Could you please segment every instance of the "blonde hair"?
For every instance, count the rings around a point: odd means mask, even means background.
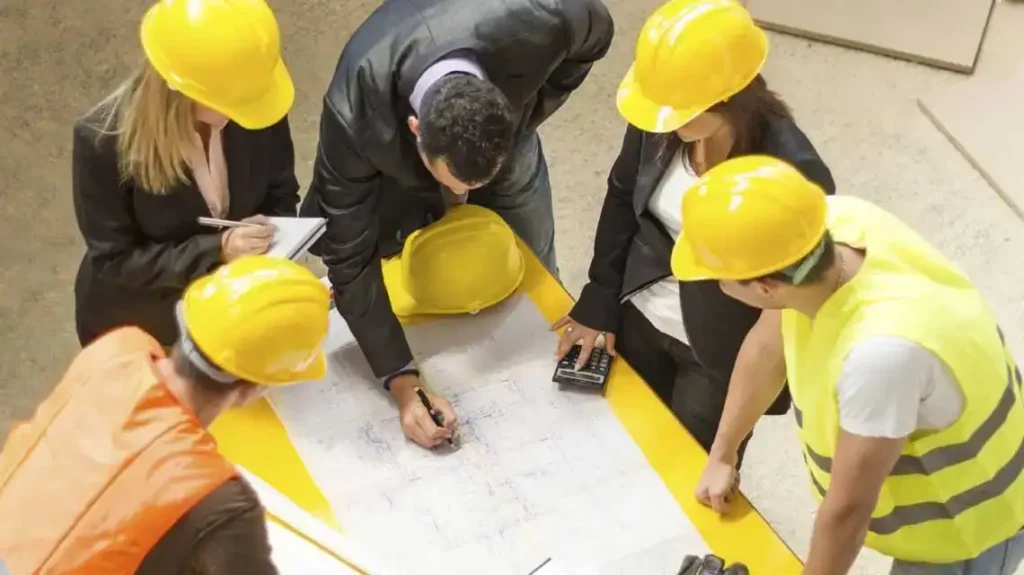
[[[185,152],[193,143],[195,113],[192,101],[179,92],[172,90],[152,66],[145,64],[96,107],[103,110],[103,133],[116,135],[119,167],[123,180],[133,180],[145,190],[155,194],[168,194],[176,185],[188,182]]]

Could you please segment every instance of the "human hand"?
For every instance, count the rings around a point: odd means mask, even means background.
[[[722,514],[727,512],[739,484],[740,477],[736,467],[735,460],[730,461],[722,458],[710,457],[699,480],[695,493],[696,498],[703,504],[712,508],[715,512]]]
[[[256,225],[231,228],[222,234],[221,242],[223,259],[227,262],[246,255],[256,255],[266,253],[272,243],[276,229],[266,216],[257,215],[241,220],[245,223],[258,224]]]
[[[423,387],[420,378],[411,374],[397,377],[391,382],[390,389],[398,404],[402,429],[407,438],[426,448],[433,448],[451,439],[457,422],[457,417],[448,401]],[[442,416],[442,426],[436,425],[416,392],[417,387],[423,390],[434,409]]]
[[[581,344],[581,351],[575,367],[578,371],[588,360],[595,346],[600,345],[599,338],[604,337],[603,345],[610,355],[615,356],[615,334],[602,332],[580,324],[567,315],[559,320],[551,327],[552,332],[565,327],[559,339],[556,350],[556,360],[561,360],[577,342]]]

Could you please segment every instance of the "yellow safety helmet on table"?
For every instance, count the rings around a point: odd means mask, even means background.
[[[617,96],[617,105],[622,116],[631,124],[647,132],[664,133],[674,131],[710,108],[741,91],[757,77],[767,57],[768,47],[766,35],[756,25],[748,12],[734,0],[672,0],[659,8],[644,24],[637,42],[634,63],[621,83]]]
[[[462,204],[453,207],[438,221],[413,233],[407,238],[401,254],[383,262],[383,275],[394,313],[399,316],[426,314],[452,314],[473,313],[501,302],[515,292],[525,275],[525,261],[513,231],[501,217],[486,208],[468,204]]]
[[[294,85],[281,58],[280,33],[275,16],[264,0],[162,0],[148,10],[141,25],[141,40],[148,61],[170,87],[198,103],[226,116],[244,128],[261,129],[277,123],[287,114],[294,101]]]
[[[681,207],[683,230],[673,250],[671,264],[672,273],[682,281],[707,280],[741,280],[754,279],[783,270],[802,259],[820,245],[826,229],[827,205],[825,192],[789,164],[774,157],[754,155],[735,158],[722,163],[708,171],[684,195]]]
[[[228,263],[215,272],[196,281],[187,288],[178,307],[179,330],[186,352],[208,375],[225,383],[241,380],[264,385],[281,385],[322,378],[326,372],[326,359],[321,346],[328,332],[329,290],[313,273],[296,263],[286,259],[267,256],[247,256]],[[200,355],[188,352],[194,348]]]

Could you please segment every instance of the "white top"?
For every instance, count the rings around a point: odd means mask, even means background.
[[[849,433],[865,437],[901,438],[919,430],[938,430],[951,426],[963,413],[964,401],[960,388],[948,366],[930,351],[909,340],[888,336],[871,337],[856,344],[847,356],[837,388],[841,427]]]
[[[658,185],[648,204],[649,211],[658,219],[674,240],[678,239],[683,227],[681,208],[682,199],[687,189],[697,182],[698,178],[692,171],[681,147],[679,152],[675,155]],[[684,343],[688,343],[683,321],[678,280],[670,276],[634,295],[630,300],[658,330]]]

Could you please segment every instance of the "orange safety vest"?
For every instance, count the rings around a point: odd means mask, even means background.
[[[52,395],[41,404],[33,420],[14,428],[0,454],[0,563],[13,575],[117,575],[134,573],[152,548],[188,510],[235,475],[235,469],[218,453],[215,440],[161,381],[153,365],[164,353],[154,338],[136,328],[122,328],[99,339],[80,353]]]

